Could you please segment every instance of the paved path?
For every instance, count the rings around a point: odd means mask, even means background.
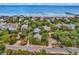
[[[31,51],[31,52],[38,51],[41,49],[45,49],[48,53],[61,53],[68,54],[69,52],[68,51],[78,52],[79,54],[79,48],[58,48],[60,47],[56,48],[45,47],[35,46],[24,46],[12,45],[6,45],[6,49],[11,49],[15,50],[19,49]]]

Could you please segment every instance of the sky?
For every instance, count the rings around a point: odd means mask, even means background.
[[[79,0],[0,0],[0,3],[78,3],[79,1]]]

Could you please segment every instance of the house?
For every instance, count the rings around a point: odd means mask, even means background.
[[[43,21],[45,19],[42,17],[40,17],[40,20]]]
[[[25,24],[21,26],[21,31],[23,31],[27,29],[28,27],[29,26]]]
[[[62,19],[62,17],[56,17],[57,20]]]
[[[2,20],[3,18],[5,22],[7,20],[9,19],[9,16],[1,16]]]
[[[42,30],[39,28],[35,28],[33,32],[38,33]]]
[[[57,28],[61,28],[61,26],[65,26],[69,28],[69,29],[73,29],[74,31],[75,27],[75,24],[69,23],[71,24],[66,24],[62,23],[64,24],[57,24],[56,26]]]
[[[19,17],[19,22],[21,22],[24,18],[23,14],[22,16],[21,14]]]
[[[14,24],[8,23],[7,26],[8,29],[11,30],[16,30],[18,28],[18,24]]]
[[[18,16],[23,19],[24,19],[24,16],[22,15]]]
[[[47,31],[50,31],[52,29],[46,25],[42,27]]]
[[[69,21],[68,17],[64,17],[64,21],[68,21],[69,23],[70,19]]]
[[[56,26],[57,28],[61,28],[62,24],[58,23]]]
[[[34,38],[41,39],[42,37],[42,35],[38,34],[37,32],[35,35],[34,33]]]
[[[27,24],[28,24],[28,20],[24,20],[24,23]]]
[[[62,26],[64,26],[68,27],[68,24],[62,23]]]
[[[37,19],[34,17],[32,17],[31,20],[33,20],[33,21]]]
[[[73,29],[74,31],[75,27],[75,24],[70,23],[68,27],[70,28],[68,29]]]
[[[0,19],[0,22],[4,22],[4,19]]]
[[[19,21],[20,22],[24,19],[20,18]]]
[[[50,19],[52,23],[53,22],[55,21],[55,18],[52,18]]]
[[[12,17],[14,18],[12,19],[17,19],[18,16],[16,15]]]
[[[7,24],[3,22],[0,23],[0,28],[1,30],[6,29],[7,29]]]
[[[7,23],[1,22],[0,25],[0,29],[4,30],[3,29],[15,30],[17,29],[18,25],[16,24]]]

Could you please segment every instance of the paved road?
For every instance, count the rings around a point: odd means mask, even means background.
[[[6,45],[6,49],[11,49],[15,50],[19,49],[31,51],[31,52],[38,51],[41,49],[45,49],[48,53],[63,53],[68,54],[69,52],[68,51],[78,52],[79,54],[79,48],[58,48],[60,47],[56,48],[45,47],[33,46],[24,46],[12,45]]]

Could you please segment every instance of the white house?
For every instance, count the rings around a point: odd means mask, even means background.
[[[49,31],[52,29],[46,25],[42,27],[46,30]]]
[[[67,16],[65,19],[64,17],[64,21],[70,22],[68,21],[70,21]]]
[[[29,26],[25,24],[21,26],[21,31],[26,30],[28,27]]]
[[[2,22],[0,24],[0,29],[4,29],[15,30],[19,27],[18,26],[17,24],[6,23]]]
[[[0,22],[4,22],[4,19],[0,19]]]
[[[19,19],[19,22],[21,22],[24,18],[25,17],[21,15]]]
[[[33,21],[37,19],[34,17],[32,17],[31,20],[33,20]]]
[[[7,29],[7,24],[3,22],[0,23],[0,28],[1,30],[6,29]]]
[[[38,33],[42,30],[39,28],[35,28],[33,32]]]
[[[16,30],[18,28],[18,24],[13,24],[9,23],[8,25],[7,23],[7,28],[10,30]]]
[[[70,23],[69,26],[70,29],[75,29],[75,24]]]
[[[19,21],[20,22],[24,19],[20,18]]]
[[[36,33],[35,35],[34,33],[34,38],[41,39],[42,37],[40,34]]]
[[[55,20],[55,18],[53,18],[52,17],[51,22],[54,22]]]
[[[24,20],[24,23],[27,24],[28,24],[28,20]]]
[[[40,20],[43,21],[44,20],[41,16]]]
[[[56,26],[57,28],[61,28],[62,24],[58,23]]]

